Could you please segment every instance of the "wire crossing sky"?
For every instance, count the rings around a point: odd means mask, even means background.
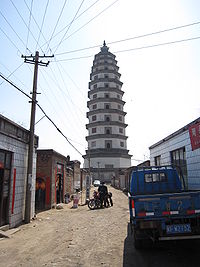
[[[33,0],[16,1],[10,0],[2,0],[0,4],[0,34],[1,42],[0,59],[1,73],[30,97],[33,85],[33,66],[28,66],[23,63],[22,54],[29,56],[38,50],[40,54],[56,54],[48,69],[38,69],[38,91],[37,100],[43,111],[38,106],[36,114],[36,133],[39,137],[39,148],[46,148],[53,149],[66,156],[83,162],[82,156],[87,148],[85,137],[87,133],[86,126],[88,122],[86,115],[91,68],[93,64],[94,55],[98,53],[105,40],[110,52],[115,53],[123,87],[125,104],[124,111],[128,113],[125,118],[127,124],[126,133],[128,137],[127,148],[133,156],[132,164],[137,164],[149,158],[149,146],[155,143],[197,118],[200,113],[200,72],[200,53],[199,49],[200,39],[200,33],[199,29],[200,19],[199,13],[200,7],[199,1],[193,0],[154,0],[150,1],[146,0],[135,1],[129,0],[77,0],[73,1],[61,0]],[[28,99],[1,78],[0,83],[1,96],[0,101],[0,114],[29,129],[30,113],[31,106]],[[70,143],[60,134],[56,127],[61,130]],[[44,116],[44,110],[52,122]]]

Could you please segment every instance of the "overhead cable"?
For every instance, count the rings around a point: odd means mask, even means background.
[[[54,126],[57,130],[67,141],[78,153],[82,156],[81,152],[69,141],[68,137],[63,134],[63,133],[52,120],[46,113],[41,106],[37,103],[36,103],[38,107],[39,107],[42,112],[46,117]],[[2,73],[0,73],[0,77],[2,78],[15,88],[27,97],[32,100],[32,97],[31,97],[18,87],[12,82],[7,79]]]
[[[65,0],[64,4],[63,5],[58,18],[52,33],[50,38],[47,44],[47,48],[48,50],[49,46],[54,34],[58,24],[64,10],[65,6],[67,2],[67,0]]]
[[[79,18],[86,12],[91,8],[98,2],[101,0],[98,0],[95,2],[86,9],[75,18],[74,21],[75,21]],[[53,36],[52,39],[53,39],[59,34],[65,30],[70,24],[71,23],[68,24]],[[46,45],[49,41],[49,40],[45,42],[42,46],[42,47]]]
[[[158,31],[145,34],[132,37],[124,39],[114,41],[106,43],[109,44],[107,45],[118,43],[132,40],[142,38],[149,36],[150,36],[162,33],[179,29],[187,27],[189,27],[200,24],[200,21],[199,21],[197,22],[196,22],[184,25],[178,26],[171,28],[166,29]],[[80,52],[81,51],[97,48],[101,46],[101,44],[97,45],[96,45],[85,48],[82,48],[74,50],[64,52],[55,54],[55,56],[58,56],[70,53]]]
[[[33,0],[31,2],[30,14],[29,17],[28,29],[27,38],[26,45],[26,49],[27,51],[28,46],[28,42],[30,29],[31,18],[32,16],[32,12]],[[26,53],[26,51],[24,52]]]
[[[79,28],[71,34],[64,39],[62,39],[62,42],[66,41],[68,39],[83,28],[87,25],[92,21],[95,19],[107,10],[117,2],[120,0],[116,0],[107,7],[99,13],[94,17],[91,19],[86,23]],[[56,48],[55,53],[57,50]]]
[[[157,47],[161,46],[174,44],[184,42],[200,39],[200,36],[199,36],[197,37],[196,37],[185,39],[173,41],[162,43],[156,44],[145,46],[133,48],[122,50],[112,52],[115,54],[125,52],[140,50],[150,48]],[[80,59],[93,57],[95,55],[90,55],[86,56],[78,57],[63,59],[59,60],[56,60],[56,62],[61,62],[73,60],[76,60]]]
[[[41,25],[39,34],[37,42],[35,49],[36,50],[37,50],[37,46],[39,42],[39,41],[42,31],[45,19],[47,10],[49,4],[49,0],[47,0],[47,2],[45,10],[43,17],[42,24]]]
[[[74,21],[81,7],[85,0],[82,0],[82,1],[76,13],[75,14],[74,18],[73,18],[68,27],[61,40],[57,46],[54,53],[55,53],[63,41],[72,24]]]

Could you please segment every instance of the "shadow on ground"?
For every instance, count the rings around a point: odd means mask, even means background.
[[[134,247],[133,235],[132,237],[130,229],[130,224],[128,224],[127,231],[127,236],[124,242],[123,265],[123,267],[196,267],[200,266],[200,240],[173,242],[169,241],[153,245],[154,244],[150,244],[147,248],[140,250],[136,250]]]

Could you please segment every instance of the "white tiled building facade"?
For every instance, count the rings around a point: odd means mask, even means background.
[[[150,162],[151,166],[158,165],[167,165],[172,164],[179,165],[181,168],[185,179],[186,185],[188,189],[200,189],[200,117],[194,121],[190,123],[174,133],[155,144],[150,147]]]
[[[9,224],[10,228],[14,227],[20,224],[24,220],[26,188],[27,172],[28,143],[29,137],[29,132],[25,129],[4,117],[0,115],[0,179],[0,192],[0,226]],[[33,171],[31,189],[31,218],[34,217],[35,211],[35,191],[36,169],[36,154],[34,150]],[[35,146],[37,149],[38,138],[35,138]]]
[[[87,107],[89,108],[89,112],[86,114],[89,122],[86,126],[88,133],[86,139],[88,143],[88,149],[84,158],[84,168],[90,169],[92,173],[93,179],[98,179],[106,181],[110,181],[113,176],[115,176],[120,168],[127,168],[131,166],[131,155],[128,154],[127,145],[126,127],[125,120],[126,112],[124,112],[124,107],[125,103],[122,98],[124,93],[121,88],[123,84],[120,80],[121,74],[118,72],[119,68],[114,54],[111,53],[105,43],[98,54],[96,54],[93,62],[92,71],[90,77]]]

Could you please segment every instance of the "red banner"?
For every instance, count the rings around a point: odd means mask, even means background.
[[[192,151],[197,149],[200,148],[200,123],[193,125],[189,127],[190,140],[191,140]]]

